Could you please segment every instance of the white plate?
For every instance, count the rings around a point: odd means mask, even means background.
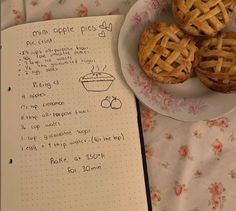
[[[222,94],[214,92],[205,87],[197,78],[192,78],[181,84],[173,85],[166,85],[162,84],[158,85],[154,84],[142,71],[138,63],[137,53],[139,38],[145,27],[149,24],[154,21],[175,22],[171,12],[170,0],[138,0],[131,8],[126,17],[120,32],[118,48],[122,71],[127,82],[139,100],[158,113],[180,120],[187,121],[193,121],[211,119],[221,116],[233,110],[236,105],[236,94]],[[234,13],[233,18],[226,28],[231,30],[236,31],[236,13]]]

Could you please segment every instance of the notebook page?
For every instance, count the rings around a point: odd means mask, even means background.
[[[2,173],[1,182],[1,189],[2,211],[93,211],[130,210],[141,211],[147,210],[147,203],[142,161],[135,100],[133,95],[122,78],[117,51],[117,43],[119,30],[123,21],[123,16],[105,16],[74,19],[66,19],[27,24],[10,28],[2,32],[2,55],[1,92],[2,96],[1,115],[2,132],[1,137],[1,169]]]

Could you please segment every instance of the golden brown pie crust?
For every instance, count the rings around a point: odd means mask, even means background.
[[[143,70],[149,77],[155,81],[162,83],[174,84],[183,82],[191,77],[192,71],[192,63],[194,59],[194,55],[197,50],[195,43],[190,36],[183,33],[175,24],[171,24],[161,23],[156,22],[152,24],[142,33],[139,44],[138,55],[139,62]]]
[[[230,19],[229,16],[233,11],[236,5],[236,0],[173,0],[172,9],[173,9],[173,13],[175,17],[179,23],[182,29],[194,36],[203,35],[213,36],[224,27],[226,23],[228,23]]]
[[[200,49],[198,53],[198,63],[195,71],[198,77],[206,86],[215,91],[225,93],[236,92],[236,32],[224,32],[216,36],[203,41]]]

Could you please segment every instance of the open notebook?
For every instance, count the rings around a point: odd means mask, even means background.
[[[65,19],[33,23],[12,27],[1,32],[2,37],[1,90],[1,211],[127,211],[145,211],[151,209],[149,198],[145,161],[143,155],[143,143],[141,139],[135,98],[122,78],[117,51],[117,42],[120,28],[123,21],[123,16],[104,16],[96,17]]]

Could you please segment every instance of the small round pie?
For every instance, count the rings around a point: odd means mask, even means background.
[[[203,41],[199,50],[197,66],[195,71],[198,77],[202,82],[204,84],[209,88],[215,91],[226,93],[236,92],[236,32],[225,32],[216,36]]]
[[[139,44],[138,55],[139,62],[144,72],[152,79],[157,82],[168,84],[172,84],[181,83],[191,77],[192,73],[192,64],[194,59],[194,55],[197,50],[195,43],[190,36],[187,35],[182,31],[174,24],[160,23],[156,22],[152,24],[142,33]]]
[[[235,8],[236,2],[235,0],[173,0],[172,7],[174,16],[180,24],[181,28],[190,34],[195,36],[204,35],[213,36],[224,27],[226,23],[228,23],[230,19],[229,17]]]

